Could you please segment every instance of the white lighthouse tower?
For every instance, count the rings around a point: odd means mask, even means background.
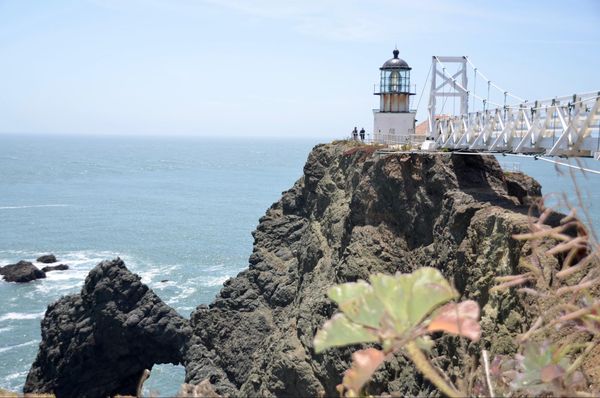
[[[381,72],[379,88],[374,94],[379,96],[380,100],[379,109],[374,109],[374,128],[373,133],[375,142],[387,144],[403,144],[409,142],[409,137],[414,134],[415,128],[415,118],[416,112],[410,110],[410,96],[416,93],[411,92],[410,77],[410,68],[406,62],[398,57],[399,52],[396,48],[393,52],[394,57],[385,62],[380,69]]]

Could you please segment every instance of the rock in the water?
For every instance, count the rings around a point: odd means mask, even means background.
[[[145,369],[151,369],[154,364],[166,363],[181,364],[186,343],[190,339],[191,331],[187,321],[165,304],[146,286],[140,282],[140,277],[128,271],[121,259],[99,263],[88,275],[81,293],[64,297],[49,306],[42,322],[42,338],[37,357],[28,375],[24,388],[25,393],[54,393],[58,397],[103,397],[117,394],[135,395],[138,382]]]
[[[45,272],[57,271],[68,270],[69,268],[69,266],[65,264],[58,264],[60,265],[52,266],[46,266],[42,268],[42,271]]]
[[[18,263],[14,264],[7,265],[3,267],[0,267],[0,275],[2,275],[5,281],[10,282],[28,282],[36,279],[45,278],[46,276],[44,272],[36,267],[31,262],[23,261],[19,261]]]
[[[43,255],[39,257],[38,257],[36,261],[42,263],[53,263],[57,262],[57,258],[52,254],[46,254],[48,255]]]

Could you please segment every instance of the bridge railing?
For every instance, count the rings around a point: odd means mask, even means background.
[[[406,146],[409,148],[415,148],[420,146],[426,137],[425,135],[417,134],[402,135],[394,134],[386,134],[377,132],[373,136],[372,142],[374,143],[386,145],[397,145]]]
[[[452,149],[487,151],[499,151],[519,153],[535,153],[553,156],[568,156],[597,157],[600,152],[600,91],[520,104],[519,106],[506,106],[458,116],[436,119],[436,129],[435,136],[439,147]]]

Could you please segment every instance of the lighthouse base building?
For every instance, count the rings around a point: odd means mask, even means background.
[[[396,48],[393,52],[394,57],[385,62],[381,68],[379,88],[374,94],[378,96],[380,100],[379,108],[374,110],[374,122],[373,135],[375,143],[390,144],[403,144],[410,143],[411,138],[415,133],[415,121],[416,111],[410,110],[410,96],[416,94],[411,90],[410,77],[410,68],[406,62],[398,57],[399,52]]]
[[[415,112],[397,113],[393,113],[379,112],[378,110],[374,110],[374,138],[375,142],[385,144],[400,144],[409,143],[412,137],[415,133]]]

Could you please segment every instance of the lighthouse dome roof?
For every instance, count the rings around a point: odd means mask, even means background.
[[[402,59],[398,57],[399,53],[399,52],[396,48],[393,52],[394,57],[388,60],[384,63],[380,69],[384,70],[385,69],[411,69],[405,60]]]

